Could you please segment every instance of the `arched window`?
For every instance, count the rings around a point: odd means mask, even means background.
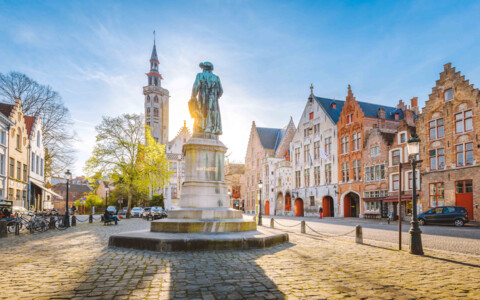
[[[40,149],[41,145],[41,138],[40,131],[38,131],[37,134],[37,147],[39,147]]]
[[[150,97],[151,96],[147,95],[147,103],[150,103]]]
[[[147,114],[146,112],[147,118],[150,117],[150,107],[147,108]]]
[[[158,117],[159,115],[159,113],[158,108],[154,108],[154,117]]]
[[[18,133],[16,139],[16,148],[19,150],[21,150],[21,142],[22,138],[21,131],[19,128]]]
[[[158,102],[158,98],[159,97],[155,96],[154,101],[154,103],[158,103],[159,101]]]

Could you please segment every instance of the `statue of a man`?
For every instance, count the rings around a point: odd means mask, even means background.
[[[211,133],[217,135],[222,135],[222,130],[221,119],[218,100],[222,95],[223,91],[220,78],[212,73],[214,68],[212,63],[208,62],[204,62],[199,64],[203,71],[203,72],[197,74],[195,82],[193,86],[192,95],[189,104],[190,115],[195,119],[194,128],[194,132]]]

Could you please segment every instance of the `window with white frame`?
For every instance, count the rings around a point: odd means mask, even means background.
[[[357,181],[361,180],[361,162],[360,160],[356,160],[354,161],[353,162],[353,180]]]
[[[37,134],[37,147],[39,147],[40,149],[41,145],[41,138],[40,131],[38,131]]]
[[[468,143],[456,145],[456,165],[459,166],[465,166],[472,165],[473,163],[473,143],[471,142],[469,143]]]
[[[397,150],[393,150],[392,153],[392,165],[398,165],[401,161],[401,152],[398,148]]]
[[[347,136],[341,138],[341,144],[342,154],[348,153],[349,143],[349,137]]]
[[[370,166],[365,168],[365,173],[366,177],[365,180],[368,182],[384,180],[385,178],[385,165],[377,165],[373,166]]]
[[[326,139],[325,137],[325,153],[329,155],[331,154],[331,149],[332,139],[331,137],[327,137]]]
[[[326,164],[325,167],[325,182],[326,184],[330,184],[332,180],[332,171],[331,164]]]
[[[320,158],[320,141],[316,141],[318,142],[314,142],[314,159],[317,160]]]
[[[5,155],[1,154],[0,155],[0,173],[1,175],[5,175]]]
[[[319,186],[320,184],[320,167],[318,166],[316,167],[314,167],[314,180],[315,186]]]
[[[35,160],[36,156],[35,153],[32,153],[31,162],[31,171],[34,172],[35,172]]]
[[[6,132],[2,130],[0,132],[0,142],[2,145],[6,145]]]
[[[429,151],[430,161],[430,168],[431,170],[444,169],[445,167],[445,149],[443,148],[437,148],[439,149],[434,149]]]
[[[429,139],[432,140],[433,140],[445,137],[444,136],[444,122],[443,118],[438,119],[434,120],[433,120],[429,122]]]
[[[393,174],[392,177],[392,190],[395,191],[399,190],[399,174]]]
[[[309,145],[305,145],[304,148],[304,162],[306,162],[306,163],[310,161],[311,157],[310,159],[310,154]]]
[[[380,147],[377,145],[370,147],[370,156],[372,157],[379,156],[380,152]]]
[[[453,93],[453,89],[447,89],[444,93],[444,99],[445,101],[449,101],[453,99],[454,95]]]
[[[403,133],[400,133],[399,138],[400,143],[405,143],[407,140],[407,135],[404,131]]]
[[[296,175],[295,180],[295,184],[296,188],[299,188],[301,184],[301,173],[300,171],[296,171],[295,174]]]
[[[349,180],[349,164],[348,162],[344,162],[343,164],[342,162],[342,182],[348,182]]]
[[[349,124],[353,122],[353,114],[349,114],[348,116],[347,114],[347,124]]]
[[[300,148],[295,148],[295,160],[296,164],[299,164],[300,162]]]
[[[361,136],[360,132],[358,132],[353,134],[353,151],[360,150],[361,148],[360,144],[361,146],[360,140],[361,142]]]
[[[457,134],[460,133],[471,131],[473,130],[472,115],[472,110],[468,110],[460,113],[455,114],[455,131]]]
[[[305,187],[309,187],[310,185],[310,169],[305,169],[304,172],[304,181]]]
[[[314,127],[314,134],[315,136],[319,135],[320,131],[320,124],[315,124]]]

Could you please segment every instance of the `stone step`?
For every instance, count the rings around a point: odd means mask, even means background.
[[[163,220],[151,221],[151,232],[178,233],[220,233],[239,232],[256,231],[256,223],[253,221],[249,221],[242,219],[161,219]]]

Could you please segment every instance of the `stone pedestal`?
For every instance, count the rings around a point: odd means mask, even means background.
[[[169,210],[168,219],[152,221],[150,231],[126,233],[112,236],[109,241],[110,246],[160,251],[179,251],[262,248],[269,247],[288,241],[288,234],[262,229],[258,230],[254,220],[244,220],[240,211],[229,208],[230,203],[224,176],[224,156],[227,150],[224,144],[218,140],[218,136],[207,134],[196,134],[185,144],[183,149],[185,157],[185,180],[182,187],[179,205],[181,209]]]

